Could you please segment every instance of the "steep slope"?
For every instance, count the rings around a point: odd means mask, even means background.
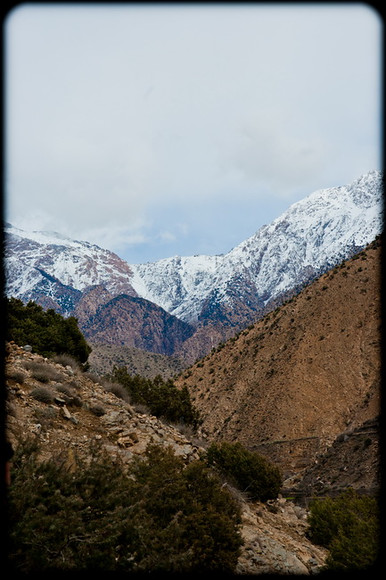
[[[120,346],[113,344],[104,344],[90,343],[92,350],[89,356],[88,361],[90,368],[90,372],[100,376],[108,374],[113,371],[114,366],[125,367],[131,376],[139,375],[143,377],[153,379],[158,375],[166,380],[180,374],[186,366],[176,357],[158,354],[133,347],[124,346]]]
[[[228,324],[237,326],[239,322],[256,319],[256,315],[271,301],[281,294],[306,281],[320,272],[345,259],[372,241],[381,231],[382,177],[380,172],[372,171],[348,185],[316,191],[305,199],[292,205],[286,212],[225,255],[219,256],[195,256],[188,258],[175,257],[152,263],[131,266],[133,273],[132,283],[139,295],[158,304],[171,313],[188,322],[203,324],[225,318]]]
[[[42,450],[41,459],[64,457],[67,466],[70,471],[77,468],[76,457],[88,457],[90,442],[97,442],[113,457],[119,457],[126,465],[134,457],[143,454],[148,444],[153,443],[169,447],[187,463],[196,460],[203,449],[197,441],[193,441],[171,426],[153,416],[140,412],[128,402],[107,391],[101,383],[96,383],[87,376],[69,366],[65,367],[28,352],[12,343],[8,345],[6,369],[8,400],[7,437],[16,448],[18,439],[30,436],[37,438]],[[242,513],[242,524],[241,533],[245,542],[236,570],[238,574],[276,573],[283,574],[310,574],[318,572],[325,561],[328,552],[323,548],[313,545],[306,536],[307,527],[307,511],[282,498],[267,505],[258,502],[250,503],[239,497]],[[52,393],[51,403],[40,401],[34,394],[34,390],[43,386],[34,376],[32,369],[34,364],[44,365],[53,379],[43,385]]]
[[[381,483],[380,446],[380,431],[379,418],[374,418],[366,421],[358,427],[348,429],[337,437],[329,449],[311,466],[306,470],[296,486],[296,492],[297,496],[310,497],[327,494],[335,495],[350,487],[359,491],[374,494],[380,491]]]
[[[349,427],[357,426],[379,414],[380,382],[380,243],[375,242],[354,258],[329,271],[287,303],[220,347],[181,375],[177,384],[187,386],[194,402],[204,418],[202,432],[211,438],[242,442],[252,449],[257,449],[282,462],[289,473],[303,462],[305,466],[332,443],[336,436]]]

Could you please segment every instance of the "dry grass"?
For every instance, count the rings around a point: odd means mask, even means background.
[[[10,380],[12,380],[18,383],[19,384],[23,384],[26,377],[25,373],[23,371],[14,369],[11,369],[6,371],[6,378]]]
[[[59,381],[63,379],[63,375],[57,371],[48,363],[31,361],[26,361],[23,366],[31,372],[31,377],[43,383],[47,383],[51,381]]]
[[[77,360],[73,357],[67,354],[60,354],[55,356],[52,360],[56,363],[60,364],[64,367],[68,367],[67,366],[71,367],[74,372],[81,372],[81,368]]]
[[[47,404],[51,404],[54,400],[54,395],[52,389],[42,386],[36,388],[31,391],[31,396],[40,402],[46,403]]]
[[[108,381],[103,381],[103,386],[106,390],[106,391],[111,393],[115,395],[117,397],[127,402],[130,402],[130,396],[127,390],[124,386],[118,383],[116,383]]]

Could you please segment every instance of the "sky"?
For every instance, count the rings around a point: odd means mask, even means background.
[[[371,170],[381,170],[382,20],[378,13],[366,3],[253,3],[240,4],[132,4],[22,4],[9,13],[4,22],[5,56],[4,94],[5,144],[4,219],[23,229],[55,231],[78,240],[85,240],[113,251],[130,263],[141,263],[178,255],[226,253],[284,212],[289,206],[317,190],[347,184]]]

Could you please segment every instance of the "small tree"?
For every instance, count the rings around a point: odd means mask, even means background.
[[[278,468],[268,460],[255,452],[249,451],[240,442],[232,443],[224,442],[219,444],[213,442],[207,450],[206,457],[208,464],[215,467],[237,487],[242,491],[247,492],[251,499],[263,501],[276,498],[280,490],[282,482],[281,474]]]
[[[86,363],[91,349],[78,327],[77,320],[73,317],[65,318],[51,309],[44,311],[42,307],[32,301],[25,305],[21,300],[14,298],[8,298],[7,303],[7,340],[12,340],[20,346],[30,344],[35,352],[46,357],[52,357],[58,354],[69,354],[82,363]]]
[[[97,447],[90,447],[88,461],[77,459],[69,464],[67,454],[43,461],[39,457],[39,444],[29,440],[17,446],[13,460],[13,474],[9,492],[10,506],[10,562],[12,571],[25,573],[65,571],[172,572],[184,573],[213,571],[225,573],[234,571],[242,542],[239,527],[241,517],[238,505],[213,472],[201,461],[197,460],[187,466],[169,448],[153,445],[149,446],[144,455],[136,458],[126,467]]]
[[[327,547],[330,553],[326,561],[328,569],[343,571],[363,570],[375,564],[379,548],[379,520],[377,503],[375,498],[358,495],[354,490],[350,489],[336,498],[326,498],[313,501],[310,505],[309,526],[309,537],[315,543]]]

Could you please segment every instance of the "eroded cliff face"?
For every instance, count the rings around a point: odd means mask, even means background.
[[[91,440],[97,441],[113,456],[119,455],[124,462],[129,462],[136,455],[142,454],[150,441],[170,448],[187,462],[197,459],[204,448],[205,443],[190,436],[146,413],[108,391],[104,386],[72,366],[55,363],[40,356],[26,351],[15,344],[10,342],[7,349],[6,372],[8,398],[7,407],[7,435],[13,446],[17,446],[18,438],[32,435],[38,438],[42,451],[42,458],[55,457],[64,452],[69,469],[77,469],[76,455],[87,455]],[[241,502],[242,512],[242,533],[244,544],[236,570],[238,574],[278,573],[283,574],[310,574],[318,571],[326,560],[327,551],[312,544],[305,535],[308,526],[306,510],[282,498],[265,504],[247,501],[234,491]],[[34,364],[45,365],[46,377],[52,377],[44,383],[34,378]],[[37,399],[34,390],[43,386],[51,392],[52,397],[46,402]]]

